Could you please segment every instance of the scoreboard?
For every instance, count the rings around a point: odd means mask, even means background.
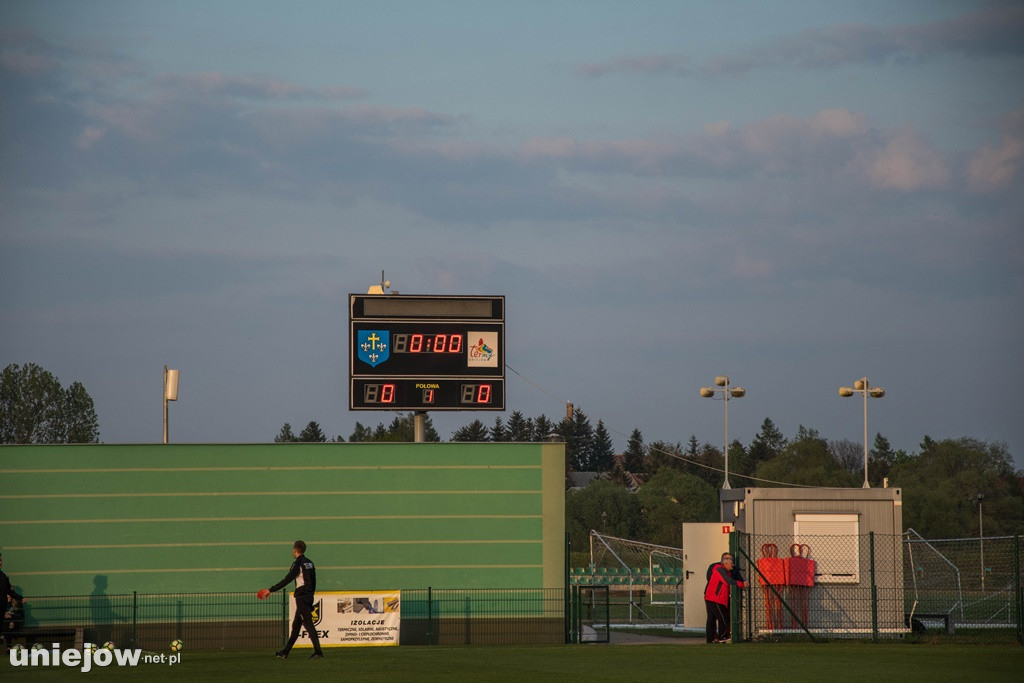
[[[504,296],[461,296],[349,294],[349,354],[350,410],[505,410]]]

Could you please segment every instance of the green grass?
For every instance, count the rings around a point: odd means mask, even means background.
[[[121,669],[110,667],[89,672],[89,680],[131,680],[145,676],[146,681],[173,680],[300,680],[308,677],[374,681],[442,681],[465,680],[581,681],[672,680],[705,681],[728,679],[806,681],[881,681],[910,676],[915,680],[952,681],[995,681],[1018,680],[1024,668],[1024,650],[1021,646],[830,643],[707,645],[684,640],[675,644],[506,647],[384,647],[327,649],[325,660],[309,661],[308,651],[296,650],[288,660],[277,660],[271,651],[184,652],[181,664],[173,666],[153,664]],[[47,680],[76,678],[83,674],[74,669],[52,667],[47,669],[13,668],[5,656],[0,668],[2,680]]]

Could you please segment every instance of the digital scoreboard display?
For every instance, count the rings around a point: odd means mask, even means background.
[[[350,294],[350,352],[349,356],[350,410],[505,410],[504,296],[427,296]]]

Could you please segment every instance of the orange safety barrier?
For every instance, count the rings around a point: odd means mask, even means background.
[[[790,545],[790,557],[784,558],[786,577],[789,588],[791,606],[795,613],[799,614],[806,627],[808,621],[809,591],[814,584],[816,562],[810,558],[810,547],[805,544],[795,544]],[[794,629],[797,625],[795,618],[791,622]]]
[[[758,577],[764,596],[767,625],[768,629],[774,629],[777,624],[781,625],[782,611],[782,605],[777,593],[786,584],[785,567],[784,559],[778,556],[778,547],[774,544],[768,543],[761,546],[761,556],[757,561],[757,567],[760,573]],[[769,584],[775,588],[774,592]]]

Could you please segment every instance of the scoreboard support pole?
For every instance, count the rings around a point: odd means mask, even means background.
[[[415,411],[414,416],[414,443],[425,443],[425,424],[427,413],[427,411]]]

